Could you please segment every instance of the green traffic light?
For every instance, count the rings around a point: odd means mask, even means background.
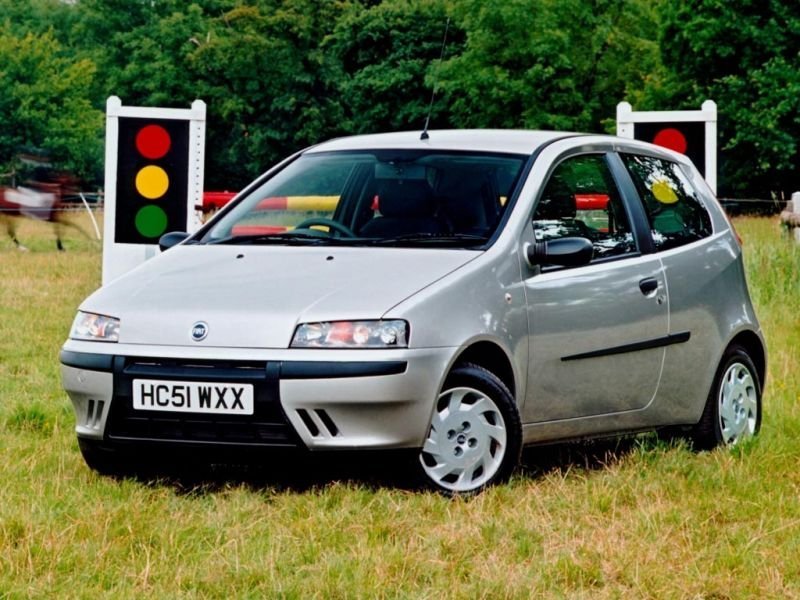
[[[143,236],[149,238],[156,238],[166,232],[168,220],[166,212],[159,206],[151,204],[138,209],[135,218],[135,226],[137,231]]]

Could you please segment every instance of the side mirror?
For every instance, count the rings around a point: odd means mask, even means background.
[[[593,259],[593,246],[591,241],[582,237],[565,237],[526,245],[525,251],[528,264],[532,266],[552,265],[570,267],[586,265]]]
[[[169,232],[161,236],[159,240],[159,247],[162,252],[182,242],[188,238],[190,234],[186,232],[180,232],[176,231],[174,232]]]

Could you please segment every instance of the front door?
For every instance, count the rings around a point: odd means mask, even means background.
[[[664,344],[668,337],[668,306],[663,268],[657,256],[640,254],[631,227],[631,213],[623,200],[603,154],[588,154],[565,159],[554,170],[545,186],[532,219],[532,237],[539,242],[562,237],[585,237],[593,243],[594,259],[587,265],[573,268],[542,264],[539,271],[529,270],[525,281],[529,327],[530,360],[523,420],[528,423],[552,421],[642,409],[650,403],[657,391],[664,355]]]

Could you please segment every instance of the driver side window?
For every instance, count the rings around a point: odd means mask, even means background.
[[[591,241],[594,249],[593,260],[635,253],[637,249],[624,205],[604,156],[598,155],[583,155],[566,159],[558,165],[551,175],[542,192],[533,215],[533,228],[536,241],[546,241],[567,237],[582,237]]]

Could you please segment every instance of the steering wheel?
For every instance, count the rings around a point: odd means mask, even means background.
[[[315,225],[328,227],[332,231],[336,231],[342,235],[348,237],[357,237],[355,233],[350,228],[343,224],[332,219],[323,217],[313,217],[305,220],[295,226],[295,229],[308,229]]]

